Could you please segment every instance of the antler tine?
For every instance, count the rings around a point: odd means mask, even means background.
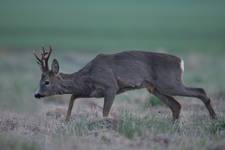
[[[52,52],[52,48],[53,47],[49,46],[49,52],[46,54],[48,54],[46,60],[48,61],[49,58]]]
[[[45,55],[46,51],[45,53],[45,49],[42,45],[42,51]]]
[[[50,45],[49,50],[48,52],[44,50],[46,49],[42,48],[43,52],[43,58],[44,56],[43,60],[44,59],[46,69],[49,70],[48,63],[49,58],[52,52],[52,48]]]
[[[35,52],[33,53],[36,59],[40,62],[42,62],[42,60],[37,56]]]
[[[42,47],[42,55],[41,53],[42,57],[43,61],[44,60],[46,55],[49,53],[44,49],[46,48]]]
[[[39,56],[34,52],[34,56],[36,57],[37,61],[37,63],[41,66],[43,71],[48,71],[49,70],[48,61],[50,56],[52,52],[52,48],[50,45],[49,50],[48,52],[43,46],[41,52],[41,57],[37,57]]]
[[[36,59],[36,61],[42,68],[43,70],[44,66],[42,59],[39,58],[35,52],[33,52],[34,55]]]

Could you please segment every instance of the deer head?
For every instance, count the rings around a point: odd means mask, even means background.
[[[57,60],[55,59],[53,59],[51,66],[51,71],[49,68],[48,61],[50,56],[52,52],[52,48],[50,47],[49,46],[49,50],[45,50],[45,48],[43,47],[41,52],[40,57],[36,54],[34,52],[34,55],[36,59],[37,64],[39,65],[42,72],[41,79],[39,83],[39,89],[35,92],[34,97],[37,98],[41,98],[47,96],[54,95],[59,93],[57,89],[60,89],[57,87],[61,84],[58,82],[60,82],[59,69],[59,64]]]

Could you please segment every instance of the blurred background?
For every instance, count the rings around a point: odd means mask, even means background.
[[[32,0],[20,0],[19,2],[14,0],[1,0],[0,11],[0,47],[5,48],[31,49],[50,44],[61,50],[68,50],[72,49],[78,51],[80,50],[89,52],[92,51],[105,51],[127,49],[142,49],[146,50],[169,49],[172,51],[199,51],[203,52],[208,51],[219,52],[224,51],[225,35],[225,2],[222,0],[213,1],[209,0],[173,0],[169,1],[157,0],[144,0],[140,1],[134,0],[115,0],[111,1],[107,0],[69,0],[65,1],[55,0],[40,1]]]
[[[225,11],[225,2],[222,0],[213,1],[209,0],[173,0],[169,1],[157,0],[144,0],[140,1],[132,0],[115,0],[111,1],[103,0],[78,0],[74,1],[70,0],[66,1],[54,0],[41,1],[31,0],[2,0],[0,7],[0,93],[0,107],[7,110],[31,112],[39,109],[39,102],[33,98],[33,94],[37,87],[40,77],[40,71],[34,60],[33,51],[38,50],[42,47],[52,45],[55,50],[52,57],[57,57],[60,63],[61,71],[66,72],[73,72],[78,70],[99,53],[113,53],[126,50],[141,50],[171,53],[175,55],[179,56],[185,60],[185,74],[184,79],[186,84],[195,86],[204,87],[212,95],[224,95],[225,87]]]

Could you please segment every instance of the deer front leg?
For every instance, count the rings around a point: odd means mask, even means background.
[[[71,114],[74,102],[76,98],[75,94],[74,96],[73,94],[70,99],[70,100],[67,112],[66,117],[66,121],[67,123],[70,119]]]
[[[103,113],[103,117],[108,117],[109,113],[115,97],[116,93],[116,92],[113,91],[115,90],[110,90],[106,91],[104,99]]]

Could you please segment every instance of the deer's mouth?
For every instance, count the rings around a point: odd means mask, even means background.
[[[34,95],[34,97],[39,99],[45,97],[45,96],[38,93]]]

